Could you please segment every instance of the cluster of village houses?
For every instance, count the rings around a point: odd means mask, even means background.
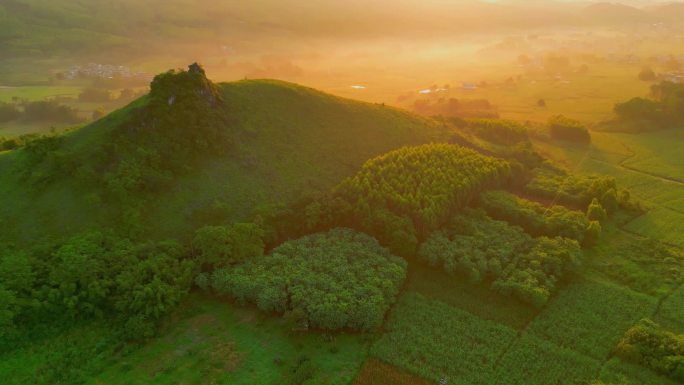
[[[87,78],[102,78],[106,79],[119,78],[135,78],[146,79],[150,77],[146,72],[133,71],[128,67],[120,65],[90,63],[86,65],[74,65],[64,72],[64,76],[66,79]]]

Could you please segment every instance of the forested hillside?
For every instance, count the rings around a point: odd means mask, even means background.
[[[489,119],[455,120],[419,117],[384,105],[353,102],[289,83],[262,79],[216,84],[208,79],[202,67],[194,63],[188,70],[172,70],[154,77],[149,94],[81,129],[25,140],[16,149],[0,153],[0,288],[0,376],[9,384],[159,383],[302,384],[367,385],[405,383],[536,385],[564,384],[669,385],[681,381],[682,361],[684,254],[676,245],[630,232],[628,225],[647,216],[651,207],[624,187],[625,177],[573,173],[546,155],[550,144],[591,153],[601,145],[601,134],[578,142],[561,135],[533,133],[524,123]]]
[[[177,236],[204,224],[221,223],[227,220],[252,220],[255,215],[267,216],[280,206],[334,184],[353,173],[368,159],[401,146],[438,140],[446,134],[441,125],[393,108],[345,100],[303,87],[276,81],[244,81],[214,85],[199,68],[193,71],[172,71],[155,77],[149,95],[94,123],[66,135],[45,137],[32,142],[21,149],[0,154],[0,197],[5,204],[0,209],[0,218],[7,229],[0,238],[20,243],[37,237],[69,235],[94,226],[114,227],[133,236]]]

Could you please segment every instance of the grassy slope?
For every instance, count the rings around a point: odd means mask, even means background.
[[[246,385],[275,384],[293,368],[297,360],[303,357],[309,358],[317,369],[314,383],[326,383],[332,385],[346,385],[353,379],[366,357],[366,343],[361,335],[336,334],[332,340],[320,333],[290,333],[281,320],[252,308],[245,308],[197,295],[192,295],[186,302],[186,306],[162,333],[160,337],[151,341],[129,355],[111,359],[114,364],[87,382],[93,384],[171,384],[188,383]]]
[[[21,242],[34,240],[42,236],[62,236],[74,233],[96,224],[103,213],[103,208],[87,199],[92,192],[81,187],[70,178],[59,180],[45,188],[39,188],[25,183],[18,177],[16,170],[21,166],[23,154],[19,151],[0,152],[0,200],[6,203],[0,207],[0,224],[9,229],[0,236],[0,240]],[[111,114],[107,117],[75,131],[65,134],[66,147],[76,152],[88,154],[95,143],[104,139],[113,126],[126,119],[131,109],[145,103],[145,98],[141,98],[128,106]]]
[[[440,140],[441,127],[434,122],[394,108],[343,99],[285,82],[251,80],[223,84],[219,87],[229,108],[230,129],[245,132],[240,144],[229,156],[207,160],[190,173],[178,179],[172,190],[160,195],[148,221],[153,224],[159,236],[176,236],[188,233],[188,217],[195,208],[209,206],[215,199],[230,206],[232,219],[239,220],[251,219],[258,210],[289,202],[315,189],[330,187],[355,171],[368,159],[402,146]],[[22,155],[18,153],[0,153],[0,201],[6,202],[0,209],[0,219],[14,230],[8,237],[29,240],[41,234],[67,234],[94,225],[102,213],[97,204],[87,204],[89,191],[82,191],[69,178],[41,190],[18,182],[13,170]],[[108,130],[129,115],[131,105],[68,135],[67,147],[78,152],[88,151],[93,144],[106,139]],[[144,98],[135,102],[133,106],[144,103]]]
[[[260,312],[254,308],[246,308],[199,294],[191,294],[170,318],[157,337],[141,345],[129,345],[115,351],[107,344],[108,331],[103,323],[94,322],[76,327],[59,335],[35,343],[0,357],[0,377],[6,385],[22,385],[30,383],[56,383],[45,378],[52,365],[66,360],[77,366],[74,371],[82,373],[86,384],[146,384],[198,384],[269,385],[279,383],[286,374],[291,372],[300,358],[307,358],[315,369],[313,377],[315,384],[344,385],[349,384],[361,367],[367,355],[368,341],[367,336],[338,333],[332,338],[320,333],[291,333],[282,320]],[[70,377],[65,383],[73,383],[75,377]]]

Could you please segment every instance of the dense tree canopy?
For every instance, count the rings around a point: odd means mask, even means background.
[[[666,330],[659,325],[648,319],[644,319],[636,325],[628,330],[616,348],[617,355],[624,359],[638,363],[650,368],[658,372],[680,381],[684,381],[684,335],[678,335]]]
[[[369,160],[355,176],[342,182],[331,195],[310,205],[307,209],[308,220],[313,227],[330,222],[358,228],[374,235],[394,252],[403,255],[412,254],[419,238],[444,224],[452,213],[459,211],[483,190],[504,185],[511,176],[510,165],[506,161],[482,155],[472,150],[449,144],[431,144],[420,146],[403,148]]]
[[[684,122],[684,85],[667,81],[663,81],[651,86],[651,98],[636,97],[622,103],[618,103],[614,106],[614,110],[618,118],[618,125],[617,130],[628,131],[650,131],[675,126]]]
[[[630,210],[641,211],[640,203],[632,200],[628,191],[623,189],[619,189],[614,178],[605,176],[591,175],[575,175],[547,161],[543,166],[534,170],[532,178],[525,187],[525,192],[541,198],[551,199],[561,204],[585,210],[595,197],[605,207],[609,214],[614,205]]]
[[[263,231],[259,226],[253,223],[238,223],[227,226],[206,226],[201,228],[197,231],[192,243],[193,253],[202,267],[209,268],[218,268],[243,261],[249,258],[254,257],[261,256],[264,250]]]
[[[478,136],[494,143],[502,145],[511,145],[529,140],[527,127],[515,121],[500,119],[469,119],[466,126]]]
[[[31,251],[7,251],[0,255],[0,315],[1,333],[12,335],[19,326],[25,327],[49,319],[79,319],[108,316],[122,326],[122,331],[129,337],[149,336],[153,333],[155,323],[176,305],[190,287],[195,269],[195,262],[184,257],[188,254],[180,244],[170,241],[136,244],[104,232],[89,232],[75,236],[60,244],[41,244]]]
[[[466,215],[455,216],[447,229],[434,233],[420,246],[419,257],[434,266],[442,266],[449,274],[460,273],[465,274],[473,281],[492,281],[491,288],[508,295],[513,295],[522,300],[538,306],[546,303],[557,282],[568,271],[578,265],[581,254],[577,241],[559,237],[553,238],[541,237],[535,239],[523,232],[521,228],[488,218],[481,212],[473,211]]]
[[[529,233],[535,236],[559,236],[574,239],[581,242],[585,236],[585,232],[589,224],[588,220],[582,212],[570,210],[562,206],[554,205],[548,208],[538,203],[524,199],[503,191],[490,191],[481,195],[479,202],[481,207],[491,216],[495,218],[505,220],[511,223],[522,227]]]
[[[286,242],[273,250],[271,254],[250,259],[238,267],[216,270],[211,277],[211,285],[217,292],[228,294],[242,302],[247,301],[255,303],[262,310],[272,312],[292,312],[301,317],[301,326],[328,329],[350,328],[367,330],[379,327],[385,313],[397,294],[406,274],[406,262],[382,247],[370,236],[347,229],[340,228],[324,233],[310,235],[297,240]]]
[[[561,115],[557,115],[550,118],[548,122],[549,131],[552,137],[557,139],[582,143],[588,143],[592,140],[589,132],[585,125],[578,121]]]

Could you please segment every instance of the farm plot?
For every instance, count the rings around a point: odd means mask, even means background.
[[[387,326],[388,332],[377,341],[371,349],[371,355],[389,363],[426,378],[436,381],[444,379],[453,384],[474,385],[487,385],[488,374],[492,372],[497,359],[516,336],[516,331],[508,327],[481,319],[467,312],[453,308],[441,302],[429,299],[417,293],[406,292],[391,313]]]

